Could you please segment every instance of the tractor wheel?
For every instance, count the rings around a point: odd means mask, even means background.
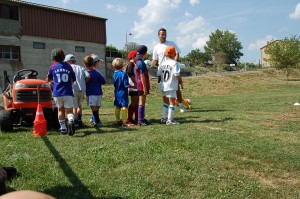
[[[3,132],[9,132],[13,130],[13,122],[12,111],[8,110],[0,110],[0,131]]]

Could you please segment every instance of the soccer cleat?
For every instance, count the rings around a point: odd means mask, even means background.
[[[68,121],[68,128],[67,132],[68,130],[68,135],[71,136],[73,136],[75,133],[75,125],[74,121]]]
[[[169,119],[166,123],[166,125],[175,125],[180,124],[180,123],[174,120],[170,121]]]
[[[63,129],[61,128],[60,130],[61,134],[66,135],[68,133],[67,130],[68,129]]]
[[[166,124],[167,120],[166,118],[162,118],[161,121],[162,124]]]
[[[141,121],[147,125],[151,124],[150,123],[147,119],[144,119]]]

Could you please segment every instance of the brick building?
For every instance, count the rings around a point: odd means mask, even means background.
[[[0,5],[0,85],[3,89],[3,71],[7,71],[11,78],[19,69],[33,69],[39,72],[38,78],[44,78],[49,68],[52,63],[50,54],[53,48],[61,48],[67,54],[71,53],[76,56],[78,64],[83,65],[82,61],[85,56],[94,53],[98,55],[105,61],[106,29],[106,19],[90,15],[85,13],[54,7],[17,0],[1,0]],[[104,66],[99,69],[103,75],[106,75],[106,70]]]

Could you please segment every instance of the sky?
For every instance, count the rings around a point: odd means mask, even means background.
[[[181,56],[185,56],[193,50],[199,49],[204,53],[204,47],[209,39],[209,35],[218,29],[236,34],[238,40],[244,48],[240,51],[244,54],[239,60],[243,62],[259,63],[261,54],[260,48],[267,44],[268,41],[294,36],[300,36],[300,0],[126,0],[128,1],[120,0],[27,0],[25,1],[46,5],[78,11],[106,19],[107,37],[107,45],[112,45],[119,49],[124,49],[126,42],[135,42],[139,44],[144,44],[149,48],[148,52],[152,52],[153,46],[158,43],[157,30],[163,27],[167,30],[167,39],[175,42],[179,47],[181,51]]]

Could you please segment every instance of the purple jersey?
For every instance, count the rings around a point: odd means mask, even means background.
[[[75,80],[76,82],[76,77],[74,72],[72,68],[68,63],[64,62],[57,62],[50,66],[48,73],[48,79],[53,80],[54,84],[53,89],[53,93],[54,97],[69,96],[73,96],[73,89],[72,85]]]
[[[89,81],[86,84],[86,94],[87,96],[94,95],[103,95],[102,89],[102,85],[106,84],[106,80],[105,79],[102,75],[101,73],[94,69],[90,70],[88,70],[88,74],[89,73],[91,77]]]

